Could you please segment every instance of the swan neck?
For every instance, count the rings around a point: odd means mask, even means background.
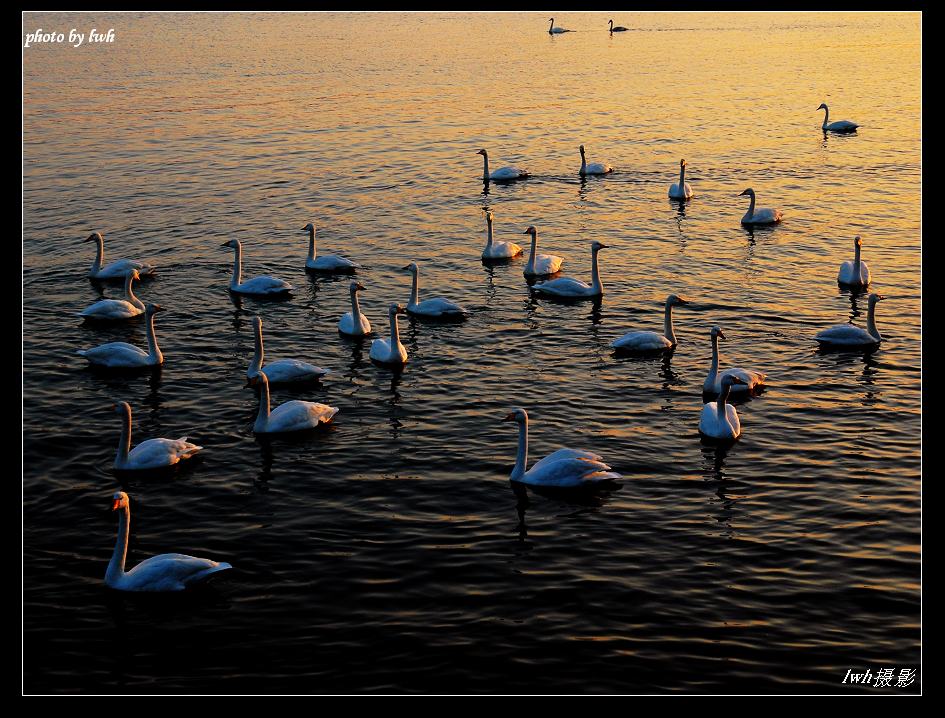
[[[592,252],[592,286],[598,294],[603,294],[603,289],[600,277],[599,268],[599,251],[601,250],[595,248]]]
[[[352,318],[355,325],[357,325],[359,321],[360,313],[358,295],[357,290],[351,290],[351,296]]]
[[[493,226],[493,221],[487,217],[487,239],[486,248],[492,248],[494,239]]]
[[[515,465],[510,478],[516,480],[521,478],[524,474],[526,470],[528,454],[528,421],[527,418],[519,424],[519,436],[518,447]]]
[[[309,241],[308,260],[312,261],[316,259],[316,249],[315,230],[314,225],[310,231],[309,229],[310,237]]]
[[[536,256],[537,252],[537,231],[531,234],[530,253],[529,260],[527,266],[527,271],[534,273],[535,269]]]
[[[131,434],[131,414],[130,409],[123,411],[121,433],[119,443],[116,455],[115,463],[118,467],[122,467],[126,464],[130,450]]]
[[[409,304],[414,305],[419,304],[419,269],[415,269],[412,274],[412,286]]]
[[[714,387],[718,372],[719,360],[718,336],[712,336],[712,359],[707,380],[710,385]]]
[[[752,217],[754,212],[756,198],[754,193],[750,193],[750,203],[749,208],[747,213],[748,217]]]
[[[826,105],[824,108],[825,112],[825,115],[823,123],[823,127],[825,128],[828,126],[829,122],[829,109]]]
[[[586,174],[586,166],[587,166],[585,153],[582,150],[581,155],[581,168],[580,173],[582,174]]]
[[[126,300],[140,310],[144,310],[144,305],[141,301],[133,292],[133,284],[134,278],[129,275],[126,279],[125,290]]]
[[[238,287],[241,283],[241,257],[242,251],[241,244],[238,243],[234,251],[234,257],[233,272],[231,280],[231,287]]]
[[[91,269],[92,273],[97,273],[102,267],[104,263],[104,240],[99,236],[95,236],[96,246],[96,256]]]
[[[156,363],[161,363],[163,360],[163,356],[161,352],[156,339],[154,323],[155,319],[155,315],[153,312],[148,319],[147,332],[146,334],[149,354],[149,358]]]
[[[485,152],[483,155],[483,179],[487,181],[490,177],[489,176],[489,163],[488,156]]]
[[[262,327],[258,324],[254,326],[254,353],[250,365],[249,376],[256,376],[260,371],[264,361],[264,346],[262,334]]]
[[[268,381],[264,379],[260,381],[260,400],[256,423],[254,429],[258,431],[264,428],[268,422],[270,414],[270,393]]]
[[[867,330],[877,341],[881,341],[882,338],[875,324],[875,311],[876,303],[874,302],[870,304],[868,309],[867,322]]]
[[[679,182],[679,191],[684,193],[685,189],[685,165],[681,165],[680,169]]]
[[[718,416],[720,420],[726,420],[726,408],[725,406],[731,390],[731,384],[726,383],[722,385],[716,404]]]
[[[672,304],[668,301],[665,306],[664,319],[664,336],[670,341],[673,346],[677,345],[677,340],[674,331],[672,313]]]
[[[108,566],[105,579],[107,584],[113,585],[125,575],[124,569],[127,551],[130,522],[130,506],[125,505],[119,515],[119,523],[116,543],[113,554]]]
[[[400,344],[399,335],[398,317],[397,313],[393,313],[390,317],[390,346],[392,351]]]
[[[855,252],[853,266],[853,274],[855,279],[859,282],[861,275],[861,248],[859,244],[855,244]]]

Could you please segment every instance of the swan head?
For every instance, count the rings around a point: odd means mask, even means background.
[[[262,329],[262,320],[260,316],[256,315],[252,317],[252,322],[254,329],[258,331]]]
[[[680,166],[681,168],[685,168],[687,166],[687,162],[685,159],[681,159],[680,162]]]
[[[404,305],[395,303],[391,303],[388,310],[389,316],[392,318],[399,314],[405,314],[406,312]]]
[[[118,491],[113,494],[111,511],[114,511],[128,507],[129,503],[129,497],[124,491]]]
[[[870,307],[875,306],[876,303],[887,298],[887,296],[876,293],[872,293],[869,297],[868,303]]]
[[[825,103],[821,103],[817,110],[822,110],[820,109],[827,110],[828,108],[828,107]]]
[[[609,247],[601,242],[594,240],[591,245],[592,252],[596,252],[604,248]]]
[[[402,268],[402,271],[409,271],[413,273],[418,273],[419,268],[416,262],[412,262]]]
[[[582,143],[579,148],[581,154],[584,155],[585,153],[585,147]]]
[[[747,188],[737,196],[744,196],[746,195],[754,197],[755,193],[753,189],[751,188]]]
[[[484,149],[480,149],[475,153],[477,154],[485,156],[487,155],[487,151]]]
[[[854,237],[854,243],[856,247],[861,247],[862,245],[861,237],[858,235]]]
[[[304,227],[303,227],[301,231],[308,232],[314,232],[315,228],[314,224],[310,222]]]
[[[674,294],[668,296],[666,301],[667,305],[684,305],[690,303],[689,300],[687,300]]]
[[[485,210],[485,215],[487,222],[491,224],[494,220],[494,214],[491,210],[487,210],[486,212]]]
[[[127,272],[126,277],[127,278],[129,277],[134,280],[140,280],[140,275],[137,269],[132,269]]]
[[[365,290],[365,286],[361,282],[357,281],[352,281],[349,286],[350,292],[353,293]]]
[[[240,240],[232,239],[224,243],[220,246],[223,247],[232,249],[236,249],[240,247]]]
[[[94,232],[88,236],[83,242],[88,242],[95,241],[102,242],[103,238],[102,234],[98,232]]]
[[[514,421],[520,424],[527,423],[528,417],[527,412],[521,408],[515,408],[504,417],[501,421]]]
[[[161,305],[152,303],[148,303],[146,306],[146,314],[149,316],[159,312],[166,311]]]
[[[131,414],[131,406],[126,402],[122,401],[116,403],[112,405],[112,409],[115,413],[123,416]]]
[[[244,388],[253,387],[261,385],[268,385],[268,376],[262,371],[258,371],[253,377],[247,377]]]
[[[522,233],[525,234],[530,234],[534,236],[537,232],[536,228],[534,226],[530,226]]]
[[[713,338],[725,339],[726,338],[722,331],[721,327],[717,326],[713,326],[710,333]]]

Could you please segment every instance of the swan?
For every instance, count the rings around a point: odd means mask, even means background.
[[[130,516],[129,496],[124,492],[118,491],[113,495],[112,510],[121,510],[116,545],[105,575],[105,583],[110,588],[124,591],[143,592],[165,592],[180,591],[203,581],[218,572],[232,568],[231,564],[177,553],[161,554],[144,560],[128,572],[124,570],[129,536]]]
[[[846,261],[841,264],[837,280],[839,284],[857,287],[866,287],[871,281],[870,269],[866,263],[861,261],[861,246],[862,244],[860,236],[855,236],[854,241],[855,250],[853,261]]]
[[[581,156],[581,167],[579,172],[580,176],[595,175],[602,175],[610,173],[614,171],[613,167],[606,163],[593,163],[588,165],[586,161],[585,148],[583,144],[579,148]]]
[[[338,326],[339,332],[346,335],[358,337],[369,335],[372,330],[371,325],[367,317],[360,311],[357,292],[365,289],[364,285],[357,281],[352,281],[349,287],[351,301],[352,311],[344,314],[339,321]]]
[[[855,131],[859,125],[853,122],[845,120],[829,123],[829,107],[823,102],[817,109],[822,109],[826,112],[822,126],[824,132],[829,131],[843,133],[847,133]]]
[[[242,248],[239,240],[233,239],[220,245],[234,250],[234,259],[233,272],[229,288],[232,292],[249,295],[262,296],[284,296],[293,289],[292,285],[282,280],[265,275],[253,278],[245,282],[242,282],[241,266]]]
[[[331,371],[294,359],[287,359],[271,362],[263,366],[264,358],[264,348],[261,317],[255,315],[252,321],[253,325],[255,347],[253,356],[247,370],[247,378],[251,379],[264,372],[270,384],[277,384],[307,382],[317,380]]]
[[[503,167],[491,173],[489,171],[489,165],[488,154],[485,149],[481,149],[476,152],[483,156],[483,179],[486,183],[491,180],[500,181],[508,181],[527,178],[529,174],[527,171],[514,166]]]
[[[749,225],[762,224],[771,224],[780,222],[783,214],[780,210],[768,208],[755,210],[755,191],[749,187],[737,196],[742,196],[746,195],[750,196],[750,205],[748,210],[742,219],[740,223]]]
[[[740,380],[732,387],[732,391],[738,393],[749,392],[760,388],[765,385],[767,377],[766,373],[754,370],[739,368],[731,368],[718,372],[719,358],[718,340],[726,338],[719,326],[713,326],[710,333],[712,344],[712,362],[707,376],[703,385],[703,392],[717,394],[721,392],[722,382],[726,376],[731,376]]]
[[[878,344],[883,340],[875,324],[875,305],[886,296],[874,293],[869,295],[868,303],[867,330],[848,324],[842,324],[823,330],[816,335],[815,339],[823,347],[840,347],[859,348]]]
[[[310,239],[308,256],[306,260],[306,269],[316,271],[338,273],[353,273],[362,266],[340,256],[332,255],[325,255],[319,256],[316,260],[316,246],[315,233],[316,229],[313,223],[309,223],[301,230],[308,232]]]
[[[145,312],[145,305],[134,294],[132,288],[133,281],[137,280],[141,277],[136,269],[131,269],[125,274],[124,299],[106,299],[100,300],[91,305],[78,314],[81,318],[95,320],[119,320],[135,317]]]
[[[685,174],[687,163],[683,158],[680,162],[680,170],[679,181],[670,186],[668,195],[671,199],[686,200],[690,199],[693,195],[691,187],[685,180]]]
[[[263,371],[247,381],[247,386],[258,386],[260,399],[257,417],[252,430],[258,434],[286,433],[309,430],[330,422],[339,409],[324,404],[298,400],[290,400],[270,411],[270,399],[269,380]]]
[[[465,318],[467,312],[459,305],[442,297],[437,297],[420,302],[418,285],[419,277],[419,268],[416,262],[412,262],[401,269],[412,272],[412,286],[410,298],[406,308],[407,312],[415,316],[431,318]]]
[[[132,414],[130,405],[126,402],[120,402],[114,405],[115,412],[122,417],[122,428],[118,447],[113,465],[116,470],[126,471],[131,470],[153,470],[172,466],[192,457],[204,448],[187,441],[187,436],[174,440],[163,438],[147,439],[130,450],[131,440]]]
[[[568,277],[562,277],[537,284],[531,288],[535,291],[547,295],[563,298],[591,298],[603,296],[603,288],[600,278],[598,260],[599,251],[608,246],[598,241],[593,241],[591,245],[592,259],[592,283],[589,285],[579,280]]]
[[[665,301],[664,320],[664,334],[651,331],[635,331],[629,332],[613,342],[611,346],[619,351],[640,352],[672,350],[677,346],[677,340],[674,332],[672,314],[673,306],[684,305],[690,302],[674,294],[670,294]]]
[[[566,29],[559,27],[554,27],[554,18],[550,18],[550,23],[549,34],[558,34],[567,32],[571,32],[571,30]]]
[[[106,281],[123,281],[129,269],[135,269],[143,276],[154,274],[155,267],[148,263],[125,259],[116,260],[103,267],[104,259],[104,239],[100,232],[95,232],[83,241],[88,242],[94,241],[97,245],[96,257],[90,269],[88,276],[92,279]]]
[[[147,320],[147,340],[148,348],[147,352],[131,344],[123,342],[111,342],[86,350],[78,350],[77,354],[86,358],[91,365],[110,368],[126,368],[155,367],[164,364],[164,357],[157,343],[154,328],[154,314],[165,310],[159,305],[150,303],[146,305],[145,313]]]
[[[389,305],[390,339],[377,338],[372,343],[370,351],[370,359],[383,364],[394,364],[401,365],[407,362],[408,355],[406,349],[400,341],[397,316],[405,312],[404,306],[393,303]]]
[[[504,421],[515,421],[519,427],[519,438],[516,462],[509,480],[532,485],[560,487],[573,487],[594,485],[604,481],[623,478],[621,474],[611,471],[611,467],[604,463],[601,456],[585,450],[562,448],[550,454],[533,465],[531,469],[526,471],[528,456],[528,414],[523,408],[516,408],[505,416]]]
[[[621,26],[614,27],[612,18],[609,22],[610,31],[611,33],[616,32],[620,32],[627,31],[630,29],[625,27]]]
[[[492,211],[485,212],[487,223],[487,236],[486,245],[481,256],[483,260],[509,259],[515,257],[523,252],[523,248],[516,243],[503,241],[501,242],[495,242],[493,232],[494,215]]]
[[[702,435],[709,438],[719,440],[735,440],[740,436],[741,432],[740,422],[736,408],[727,401],[733,386],[740,386],[745,383],[741,378],[731,375],[725,375],[722,380],[720,392],[717,401],[704,404],[700,419],[699,430]]]
[[[523,273],[527,277],[536,277],[553,275],[559,271],[564,259],[555,255],[537,254],[537,229],[533,226],[529,226],[523,234],[531,234],[531,245],[529,259]]]

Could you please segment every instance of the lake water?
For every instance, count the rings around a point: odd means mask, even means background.
[[[576,32],[550,37],[546,14],[25,14],[22,32],[115,29],[113,44],[37,44],[24,51],[23,397],[24,687],[25,692],[917,692],[920,688],[920,230],[920,14],[566,14],[555,22]],[[167,365],[156,375],[109,376],[91,372],[75,351],[112,340],[144,344],[143,321],[103,329],[83,326],[75,314],[102,295],[87,278],[92,230],[104,233],[106,257],[148,259],[159,269],[136,293],[167,308],[155,324]],[[309,277],[304,270],[307,222],[317,223],[319,253],[340,253],[364,264],[362,310],[383,333],[388,302],[408,299],[410,260],[421,264],[421,296],[447,295],[470,310],[470,321],[456,326],[400,321],[410,361],[399,376],[370,363],[369,346],[340,338],[336,320],[349,308],[348,281]],[[268,359],[296,357],[335,370],[320,386],[299,391],[273,387],[273,403],[305,398],[339,407],[333,427],[300,440],[257,442],[252,431],[258,399],[244,384],[255,313],[264,318]],[[102,583],[118,526],[109,501],[119,485],[132,496],[131,565],[157,552],[178,551],[232,562],[234,569],[193,595],[144,598],[111,593]],[[586,497],[520,492],[508,481],[517,445],[515,426],[500,421],[516,405],[531,413],[531,462],[564,445],[593,449],[625,477],[613,490]],[[601,240],[602,303],[566,305],[530,297],[521,259],[497,268],[481,265],[485,208],[495,211],[496,238],[526,244],[525,226],[536,225],[542,250],[566,257],[564,274],[589,280],[591,240]],[[703,445],[697,432],[713,324],[723,326],[722,363],[768,371],[769,390],[739,407],[744,435],[728,452]],[[109,406],[118,399],[132,404],[134,439],[187,436],[207,449],[194,465],[169,478],[118,480],[111,468],[120,426]],[[876,319],[885,340],[876,352],[820,353],[811,337],[834,323],[866,324],[866,297],[839,290],[835,277],[859,233],[881,302]],[[630,329],[661,329],[663,300],[672,291],[692,301],[675,312],[679,346],[670,359],[615,358],[609,343]],[[231,238],[244,244],[244,276],[272,273],[296,285],[289,302],[230,299]],[[847,670],[917,669],[908,687],[869,688],[841,684]],[[750,232],[740,226],[749,185],[764,205],[784,210],[782,225]],[[489,150],[492,167],[520,164],[534,175],[523,183],[483,187],[480,146]],[[853,136],[823,136],[819,103],[862,126]],[[666,198],[683,157],[695,197],[682,207]],[[582,142],[591,161],[609,161],[618,171],[582,182],[578,175]],[[609,18],[632,30],[608,35]]]

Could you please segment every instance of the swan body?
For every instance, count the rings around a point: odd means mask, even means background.
[[[875,324],[875,305],[881,300],[885,299],[885,296],[874,293],[869,296],[868,305],[867,330],[848,324],[837,325],[819,332],[815,337],[822,347],[849,348],[859,348],[878,344],[883,340]]]
[[[664,351],[674,349],[678,343],[674,332],[672,316],[672,310],[673,306],[689,304],[688,300],[671,293],[666,299],[664,313],[664,330],[662,334],[651,331],[635,331],[629,332],[612,343],[612,347],[618,351],[631,352],[643,352]]]
[[[726,403],[733,386],[741,385],[742,380],[736,376],[727,375],[722,379],[721,388],[717,401],[705,403],[700,417],[699,430],[702,435],[708,438],[725,441],[737,439],[741,433],[740,422],[737,411],[733,405]]]
[[[749,188],[739,194],[739,196],[750,195],[750,204],[749,209],[743,217],[741,221],[742,224],[751,225],[773,224],[781,221],[783,214],[781,210],[768,208],[755,209],[755,194],[753,189]]]
[[[703,392],[713,394],[720,394],[722,386],[726,376],[739,380],[731,386],[732,393],[746,393],[759,389],[765,385],[767,377],[766,373],[755,370],[739,368],[731,368],[718,372],[719,356],[718,341],[725,338],[720,327],[716,326],[711,328],[712,351],[712,361],[709,372],[703,384]]]
[[[112,299],[106,299],[100,300],[91,305],[77,315],[89,320],[119,320],[132,318],[143,314],[146,306],[133,294],[132,283],[140,277],[137,269],[130,269],[125,276],[125,284],[124,288],[125,298],[120,300]]]
[[[306,261],[306,269],[322,272],[348,274],[353,273],[362,266],[343,257],[333,255],[323,255],[316,258],[316,252],[315,227],[313,223],[309,223],[301,230],[309,233],[310,238],[308,255]]]
[[[122,511],[119,515],[119,529],[115,548],[106,572],[105,581],[108,587],[118,590],[136,592],[177,592],[202,582],[214,574],[232,568],[231,564],[177,553],[162,554],[146,559],[126,573],[124,569],[126,557],[130,523],[130,506],[127,494],[120,491],[113,495],[112,510]]]
[[[161,366],[165,360],[158,345],[154,331],[154,314],[163,310],[162,306],[149,303],[146,307],[148,352],[136,346],[123,342],[114,342],[105,344],[86,350],[79,350],[77,354],[86,358],[91,365],[117,369]]]
[[[245,282],[242,281],[241,265],[242,249],[240,240],[232,239],[221,246],[234,249],[234,259],[233,272],[229,288],[231,292],[248,295],[259,296],[284,296],[293,289],[292,285],[282,280],[266,275],[255,277]]]
[[[580,176],[595,175],[602,175],[610,173],[614,171],[613,167],[606,163],[596,163],[588,164],[586,161],[585,147],[581,144],[579,148],[581,156],[581,167],[579,172]]]
[[[691,187],[685,180],[685,171],[687,164],[685,159],[680,160],[680,173],[678,182],[671,185],[669,189],[668,195],[671,199],[686,200],[690,199],[693,195]]]
[[[533,290],[541,294],[563,298],[591,298],[603,296],[603,287],[600,279],[598,257],[599,251],[608,246],[595,240],[591,245],[592,257],[592,283],[588,284],[576,279],[568,277],[557,278],[534,285]]]
[[[559,272],[564,259],[555,255],[537,254],[537,229],[533,226],[529,226],[523,234],[531,234],[531,245],[529,258],[523,273],[527,277],[537,277],[553,275]]]
[[[565,448],[555,451],[534,464],[531,469],[526,471],[528,455],[528,415],[524,409],[518,408],[508,414],[502,421],[515,421],[519,427],[519,442],[516,463],[510,476],[510,480],[532,485],[571,488],[592,485],[605,481],[623,478],[621,474],[612,471],[610,466],[604,463],[601,456],[586,450]]]
[[[173,466],[191,457],[204,448],[187,441],[186,437],[174,440],[162,438],[150,439],[141,442],[132,449],[130,448],[132,419],[131,408],[127,402],[120,402],[113,407],[122,419],[122,430],[113,466],[117,470],[153,470]]]
[[[486,212],[487,228],[487,236],[486,245],[481,256],[483,260],[489,260],[510,259],[522,253],[524,249],[516,243],[504,241],[500,242],[494,241],[493,227],[494,219],[494,215],[492,211]]]
[[[360,337],[368,335],[372,332],[371,324],[368,319],[360,310],[357,294],[357,292],[365,289],[364,285],[356,281],[352,281],[349,287],[352,307],[352,311],[344,314],[339,321],[338,325],[338,329],[340,333],[350,336]]]
[[[837,121],[829,123],[829,108],[824,102],[817,109],[821,109],[825,110],[824,120],[821,128],[825,132],[829,131],[843,133],[853,132],[858,128],[859,124],[846,120]]]
[[[396,316],[405,312],[403,305],[393,304],[389,304],[390,339],[377,338],[372,343],[369,356],[372,360],[384,364],[402,365],[407,362],[408,355],[406,350],[399,338],[399,330]]]
[[[410,298],[406,308],[407,312],[415,316],[430,318],[449,318],[456,319],[465,318],[466,312],[461,306],[445,298],[440,297],[419,301],[419,267],[414,261],[402,269],[412,273],[412,288]]]
[[[626,27],[620,26],[614,27],[613,23],[612,18],[609,22],[610,33],[617,32],[622,32],[630,30]]]
[[[856,287],[866,287],[871,282],[871,276],[869,268],[867,264],[861,260],[861,250],[862,242],[860,236],[856,236],[854,240],[855,252],[853,261],[846,261],[842,263],[838,275],[838,283],[844,285]]]
[[[104,239],[100,232],[95,232],[83,241],[88,242],[95,241],[97,246],[96,257],[92,264],[88,275],[90,279],[105,281],[122,281],[131,269],[137,270],[140,276],[152,275],[156,268],[149,263],[126,259],[116,260],[104,266]]]
[[[503,167],[490,173],[489,168],[488,152],[484,149],[477,150],[477,153],[483,156],[483,179],[486,183],[491,180],[498,181],[509,181],[526,178],[530,175],[526,170],[513,166]]]
[[[252,379],[261,373],[265,374],[270,384],[280,384],[316,381],[331,371],[295,359],[286,359],[264,364],[265,357],[261,317],[253,316],[254,338],[254,354],[247,370],[247,378]]]
[[[270,401],[269,380],[263,371],[248,381],[248,385],[260,386],[260,399],[259,408],[253,431],[258,434],[285,433],[308,430],[330,422],[339,409],[324,404],[298,400],[291,400],[280,405],[273,410],[270,409]]]
[[[571,32],[571,30],[566,29],[559,27],[554,27],[554,18],[550,18],[550,23],[549,34],[560,34],[562,33]]]

